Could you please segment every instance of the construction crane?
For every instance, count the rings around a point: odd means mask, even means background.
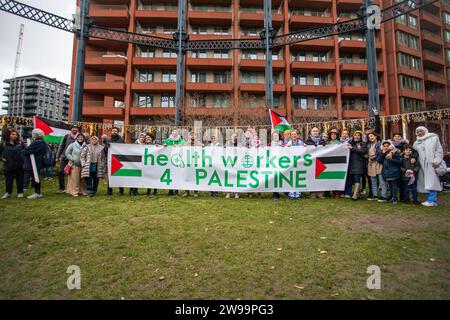
[[[12,91],[15,86],[15,80],[17,76],[19,68],[23,40],[24,30],[24,24],[21,24],[20,27],[18,39],[18,43],[16,53],[13,75],[13,76],[10,83],[9,94],[8,101],[9,99],[9,108],[11,111],[13,107],[12,104]],[[23,114],[23,109],[22,112]]]
[[[358,18],[319,27],[315,27],[277,36],[271,27],[271,0],[264,0],[264,29],[259,39],[237,39],[225,40],[219,39],[197,40],[189,40],[186,31],[186,5],[184,0],[178,0],[178,29],[173,35],[173,39],[169,39],[151,35],[120,31],[103,27],[95,26],[89,16],[89,0],[80,0],[80,12],[73,21],[65,18],[13,0],[0,0],[0,10],[59,29],[76,34],[79,39],[77,50],[77,59],[75,73],[74,93],[72,111],[72,121],[81,121],[84,73],[84,63],[86,44],[86,39],[95,38],[132,43],[138,45],[167,49],[178,53],[177,74],[175,126],[180,125],[182,113],[182,83],[184,68],[184,55],[188,51],[249,49],[261,49],[266,51],[266,106],[271,109],[273,103],[272,80],[271,54],[267,54],[275,48],[305,41],[336,35],[354,32],[366,32],[368,65],[369,103],[369,107],[379,109],[378,85],[376,68],[375,33],[374,28],[369,28],[369,20],[372,16],[369,9],[374,8],[372,0],[363,0],[364,4]],[[379,13],[377,21],[383,23],[431,4],[440,0],[404,0],[382,10],[378,9]]]

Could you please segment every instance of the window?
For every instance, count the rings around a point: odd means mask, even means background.
[[[223,95],[214,95],[213,98],[213,107],[218,108],[223,108],[227,107],[227,100],[228,102],[227,96]]]
[[[274,96],[273,99],[273,107],[277,108],[280,107],[280,96]]]
[[[139,102],[138,106],[141,107],[153,107],[153,96],[148,94],[143,94],[139,95]]]
[[[299,80],[299,84],[302,85],[307,85],[307,78],[306,74],[301,74],[298,80]]]
[[[195,108],[195,107],[199,108],[200,107],[206,107],[206,96],[202,95],[199,96],[191,97],[191,106]]]
[[[445,42],[450,43],[450,31],[446,30],[445,31],[444,35],[445,41]]]
[[[163,58],[176,58],[177,56],[176,52],[167,50],[164,50],[163,53]]]
[[[399,64],[400,66],[410,68],[408,69],[417,70],[417,72],[420,68],[420,58],[401,52],[398,53],[398,58]]]
[[[213,57],[216,59],[228,59],[228,52],[226,51],[214,51]]]
[[[217,35],[227,35],[229,34],[228,29],[227,27],[215,26],[214,29],[214,34]]]
[[[313,60],[311,61],[316,62],[325,62],[326,60],[326,54],[322,52],[313,52]]]
[[[224,72],[215,72],[214,75],[214,83],[227,83],[227,74]]]
[[[422,90],[422,82],[420,79],[404,75],[400,75],[399,78],[400,85],[402,89],[410,90],[412,91],[421,92]]]
[[[450,61],[450,49],[447,49],[446,51],[446,55],[447,61]]]
[[[170,107],[168,108],[173,108],[175,105],[175,96],[171,95],[162,95],[161,98],[161,107],[165,108]]]
[[[193,52],[192,54],[192,58],[207,58],[207,52],[205,51],[200,51],[198,52]]]
[[[315,110],[320,109],[328,109],[329,107],[329,98],[327,97],[315,97],[314,100],[314,108]]]
[[[404,25],[408,24],[406,23],[407,19],[406,15],[402,15],[400,16],[395,19],[396,21],[397,22],[402,24],[406,24]]]
[[[166,34],[174,34],[172,33],[176,32],[176,28],[172,26],[168,26],[167,25],[163,26],[163,33]]]
[[[413,16],[410,16],[409,14],[408,19],[408,26],[412,28],[417,29],[417,18]]]
[[[243,59],[247,59],[256,60],[257,58],[257,52],[255,51],[244,51],[243,55]]]
[[[139,73],[139,82],[153,82],[154,80],[154,75],[153,71],[149,70],[140,70]]]
[[[401,96],[400,101],[401,112],[414,112],[421,111],[423,107],[423,101],[421,100],[414,99],[410,98],[402,97]]]
[[[176,73],[167,71],[164,71],[162,74],[162,82],[176,82]]]
[[[191,81],[194,83],[202,83],[206,82],[206,73],[204,72],[198,72],[196,73],[192,73],[191,76]]]
[[[255,72],[243,72],[243,82],[246,83],[257,83],[257,73]]]
[[[142,31],[140,31],[144,34],[155,34],[156,32],[156,27],[154,26],[146,25],[142,25],[141,28]]]
[[[444,19],[445,24],[450,25],[450,13],[446,12],[443,13]]]

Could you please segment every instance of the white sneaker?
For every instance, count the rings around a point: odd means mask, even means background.
[[[239,194],[237,193],[235,193],[235,199],[239,199]]]
[[[226,195],[226,199],[229,199],[230,197],[230,193],[227,193]]]
[[[433,203],[431,203],[426,201],[420,204],[424,205],[422,206],[430,207],[437,206],[437,204]]]
[[[32,199],[41,198],[42,196],[42,194],[33,193],[33,194],[27,197],[27,199]]]
[[[20,193],[16,196],[19,198],[24,198],[24,194],[22,193]]]
[[[0,198],[3,199],[11,198],[11,194],[7,193],[6,193]]]

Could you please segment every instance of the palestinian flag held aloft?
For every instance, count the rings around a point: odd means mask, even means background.
[[[342,169],[342,164],[346,164],[347,162],[346,156],[328,156],[326,157],[320,157],[316,158],[315,171],[315,179],[331,179],[336,180],[334,179],[340,180],[345,179],[346,175],[346,170],[335,170],[338,168]]]
[[[60,121],[54,121],[40,118],[36,116],[34,118],[34,128],[41,129],[44,133],[44,141],[51,143],[60,143],[63,139],[65,135],[70,134],[71,125],[65,123]]]
[[[290,125],[285,118],[280,115],[274,111],[270,109],[269,108],[269,113],[271,121],[272,127],[272,129],[278,130],[279,132],[283,132],[287,130],[292,130],[291,126]]]
[[[111,176],[124,177],[142,177],[142,170],[140,169],[133,168],[133,163],[138,163],[139,165],[142,161],[142,156],[138,155],[125,155],[111,154]]]

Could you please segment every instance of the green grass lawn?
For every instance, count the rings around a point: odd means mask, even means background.
[[[212,199],[205,193],[199,198],[168,197],[165,191],[155,198],[140,196],[106,196],[104,181],[99,196],[92,198],[73,198],[67,195],[56,195],[56,180],[44,183],[44,199],[31,200],[14,198],[0,201],[0,299],[9,299],[277,299],[450,299],[450,194],[440,193],[440,206],[436,208],[399,204],[392,205],[362,200],[354,202],[347,199],[331,200],[302,199],[298,201],[282,200],[274,203],[267,194],[260,199],[225,199],[223,193],[220,199]],[[381,267],[381,290],[366,289],[367,268],[370,264]],[[67,269],[71,264],[81,267],[81,290],[66,289]],[[5,192],[2,179],[0,193]]]

